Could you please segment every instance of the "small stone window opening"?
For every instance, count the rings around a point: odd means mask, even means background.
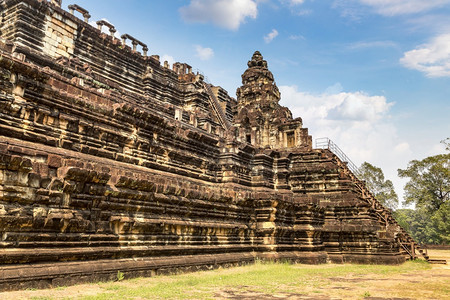
[[[288,132],[287,134],[286,132],[287,147],[295,147],[295,136],[294,132]]]
[[[247,143],[251,144],[251,134],[247,134],[246,137]]]

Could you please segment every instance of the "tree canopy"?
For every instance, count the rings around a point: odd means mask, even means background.
[[[406,169],[398,169],[399,176],[403,178],[409,178],[409,182],[405,186],[405,204],[414,204],[418,207],[423,207],[428,209],[431,211],[438,211],[443,204],[448,202],[450,198],[450,154],[442,154],[440,155],[430,156],[420,161],[416,160],[411,161]]]
[[[380,202],[386,207],[392,210],[396,209],[398,205],[398,197],[394,189],[393,183],[389,180],[385,180],[385,178],[382,169],[375,166],[365,161],[359,168],[359,175],[360,179],[364,180],[366,184],[369,189],[374,195],[379,202]]]
[[[433,244],[450,244],[450,154],[441,154],[428,157],[422,160],[416,160],[410,161],[406,169],[399,169],[398,173],[400,177],[409,178],[408,182],[405,186],[405,204],[415,204],[415,210],[409,209],[402,209],[395,212],[396,218],[399,223],[405,230],[409,231],[415,240],[422,243]],[[442,142],[446,145],[447,150],[450,150],[449,138]]]
[[[410,233],[414,240],[423,244],[450,244],[450,205],[444,204],[441,209],[435,212],[430,212],[427,208],[405,209],[400,209],[394,212],[394,216],[400,226]]]

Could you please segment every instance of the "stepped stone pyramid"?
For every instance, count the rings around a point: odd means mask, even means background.
[[[208,83],[186,63],[176,63],[171,67],[156,55],[150,55],[148,46],[127,33],[120,40],[114,36],[116,29],[106,21],[97,22],[98,28],[89,24],[90,12],[76,5],[69,5],[69,12],[61,8],[61,1],[29,0],[2,0],[0,8],[2,14],[0,29],[0,290],[64,285],[87,281],[115,279],[119,270],[127,277],[147,276],[181,270],[188,271],[250,263],[258,259],[287,260],[304,263],[348,262],[390,264],[402,263],[408,256],[404,243],[408,236],[337,155],[327,149],[312,149],[312,139],[300,118],[293,119],[289,109],[279,105],[280,93],[261,53],[255,52],[249,62],[235,100],[221,87]]]

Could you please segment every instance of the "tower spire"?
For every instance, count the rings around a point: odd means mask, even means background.
[[[280,93],[277,86],[276,86],[272,72],[268,68],[267,61],[263,59],[263,57],[259,51],[255,51],[251,59],[247,64],[248,68],[242,76],[242,86],[237,91],[238,104],[240,108],[249,105],[256,104],[263,107],[268,105],[271,106],[278,103],[280,99]]]
[[[255,51],[250,61],[247,62],[248,67],[242,76],[242,86],[237,89],[237,97],[238,105],[237,110],[237,115],[234,119],[234,123],[239,129],[239,135],[242,141],[245,141],[259,147],[282,148],[288,148],[302,146],[310,147],[310,137],[308,137],[306,129],[302,129],[302,120],[298,118],[294,120],[291,112],[288,108],[284,107],[279,104],[281,97],[279,90],[275,82],[273,74],[268,68],[268,64],[259,51]]]

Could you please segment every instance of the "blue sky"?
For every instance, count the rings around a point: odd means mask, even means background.
[[[91,21],[106,19],[116,27],[120,34],[127,33],[148,44],[150,54],[160,55],[162,60],[186,62],[206,75],[211,83],[222,86],[234,97],[247,63],[255,50],[261,51],[275,77],[282,94],[281,104],[290,108],[295,116],[301,116],[313,139],[327,136],[337,143],[357,165],[367,161],[383,169],[387,178],[393,181],[401,199],[405,181],[397,178],[397,168],[406,168],[408,161],[444,152],[444,148],[440,141],[450,136],[450,0],[166,0],[143,1],[135,0],[76,0],[75,3],[88,10],[92,16]],[[71,4],[63,0],[63,8]]]

